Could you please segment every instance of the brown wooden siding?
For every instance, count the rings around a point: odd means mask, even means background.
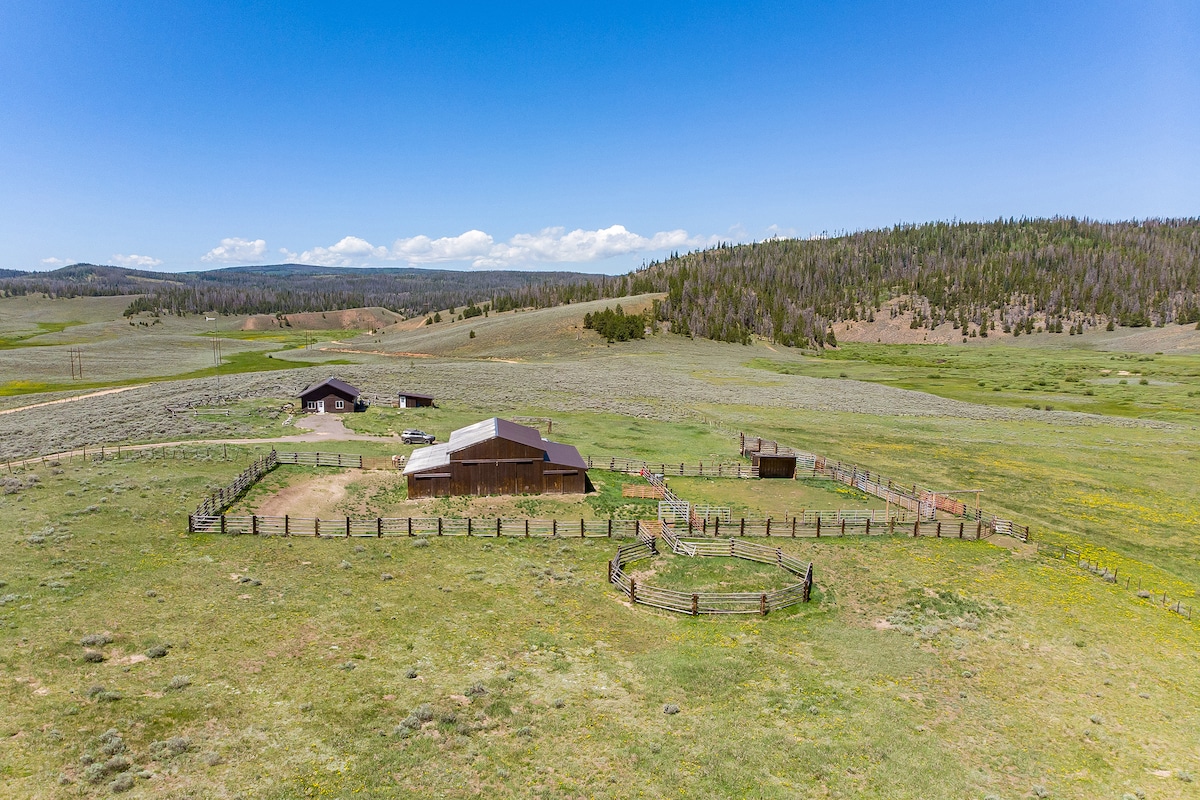
[[[354,398],[346,395],[335,390],[326,388],[322,390],[318,390],[307,396],[301,398],[301,410],[311,413],[316,413],[316,407],[310,408],[308,404],[324,401],[326,413],[346,413],[354,411]],[[339,400],[343,401],[343,408],[337,409],[335,403]]]
[[[411,498],[466,495],[553,494],[583,494],[586,490],[586,470],[546,462],[540,449],[497,437],[452,454],[450,463],[408,476],[408,491]]]
[[[794,478],[797,460],[795,456],[775,455],[767,455],[759,453],[751,453],[752,463],[759,468],[759,478]]]

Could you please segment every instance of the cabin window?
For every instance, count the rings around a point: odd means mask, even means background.
[[[306,408],[309,409],[315,409],[316,407],[316,402],[311,400],[306,402]]]
[[[344,401],[342,400],[339,400],[335,401],[335,408],[338,409],[343,409],[344,407]]]

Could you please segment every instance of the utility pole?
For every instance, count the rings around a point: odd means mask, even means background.
[[[71,375],[72,379],[82,379],[82,354],[80,348],[70,348],[68,352],[70,360]]]
[[[221,353],[221,346],[220,339],[214,330],[212,341],[212,346],[216,371],[217,394],[219,395],[221,390],[220,379]]]

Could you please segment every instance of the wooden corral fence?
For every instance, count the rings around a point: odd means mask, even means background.
[[[904,485],[853,465],[844,465],[840,462],[831,462],[824,457],[791,448],[774,441],[740,434],[743,454],[755,452],[768,454],[793,455],[797,458],[797,472],[803,469],[809,470],[815,476],[824,476],[848,485],[919,515],[926,520],[932,520],[940,511],[978,522],[995,533],[1001,533],[1027,542],[1029,536],[1029,527],[1020,525],[1009,519],[974,508],[946,494],[923,488],[915,484]]]
[[[540,537],[569,538],[629,538],[638,535],[639,520],[534,519],[431,517],[377,518],[321,518],[255,515],[193,514],[189,519],[189,531],[196,533],[222,533],[231,535],[294,536],[325,538],[376,538],[409,536]]]
[[[627,565],[659,554],[654,538],[620,546],[608,565],[608,581],[626,594],[630,601],[665,610],[692,615],[762,614],[810,601],[813,582],[813,566],[773,548],[733,539],[727,541],[681,542],[666,530],[668,526],[664,525],[664,532],[674,544],[675,552],[695,557],[732,557],[773,564],[788,572],[802,578],[800,582],[775,590],[763,592],[689,592],[667,589],[639,582],[626,571]]]
[[[725,537],[781,537],[794,538],[809,537],[816,538],[840,536],[899,536],[968,539],[986,539],[996,532],[979,521],[957,520],[936,520],[930,521],[913,518],[904,522],[894,515],[886,520],[876,520],[871,516],[844,516],[839,519],[831,519],[813,511],[812,516],[806,519],[796,516],[782,519],[764,518],[759,519],[741,518],[724,521],[719,518],[702,518],[687,525],[687,536],[720,538]]]
[[[598,469],[639,475],[646,471],[665,476],[688,477],[753,478],[759,478],[758,468],[739,462],[699,462],[692,464],[677,462],[650,462],[643,460],[617,456],[586,456],[585,460],[589,469]]]
[[[219,515],[223,520],[223,512],[227,508],[250,487],[278,465],[278,455],[274,450],[264,456],[256,459],[228,485],[217,490],[208,496],[189,517],[189,530],[193,530],[193,520],[200,518],[212,518]]]

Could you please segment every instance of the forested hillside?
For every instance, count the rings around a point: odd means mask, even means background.
[[[832,321],[873,319],[875,314],[912,312],[912,327],[930,327],[957,320],[965,335],[983,335],[991,328],[1032,330],[1033,317],[1051,329],[1081,330],[1098,325],[1145,326],[1169,322],[1194,323],[1200,320],[1200,219],[1115,223],[1097,223],[1066,218],[983,223],[936,223],[863,232],[820,240],[780,240],[740,246],[725,246],[678,257],[645,270],[655,287],[669,291],[659,310],[677,332],[737,342],[755,333],[787,345],[823,344]]]
[[[1036,324],[1052,331],[1081,332],[1094,326],[1138,326],[1200,322],[1200,218],[1104,223],[1068,218],[906,225],[813,240],[776,240],[744,245],[723,245],[674,257],[615,278],[567,272],[542,272],[324,268],[296,265],[233,268],[193,273],[154,273],[85,265],[0,279],[0,293],[139,294],[128,311],[254,313],[290,313],[381,306],[408,316],[489,301],[493,310],[549,306],[652,292],[667,293],[657,312],[678,333],[741,343],[756,334],[788,346],[828,345],[833,322],[872,320],[879,313],[907,319],[912,328],[933,328],[950,321],[966,336],[987,336],[990,331],[1032,332]]]
[[[58,297],[86,295],[139,295],[129,306],[128,313],[148,312],[190,314],[213,312],[238,315],[296,313],[379,306],[410,316],[503,295],[507,306],[524,301],[523,294],[548,284],[561,288],[590,281],[596,276],[567,272],[429,270],[412,268],[335,268],[291,264],[229,268],[187,273],[159,273],[112,267],[81,264],[43,273],[15,273],[7,277],[0,276],[0,295],[45,294]]]

